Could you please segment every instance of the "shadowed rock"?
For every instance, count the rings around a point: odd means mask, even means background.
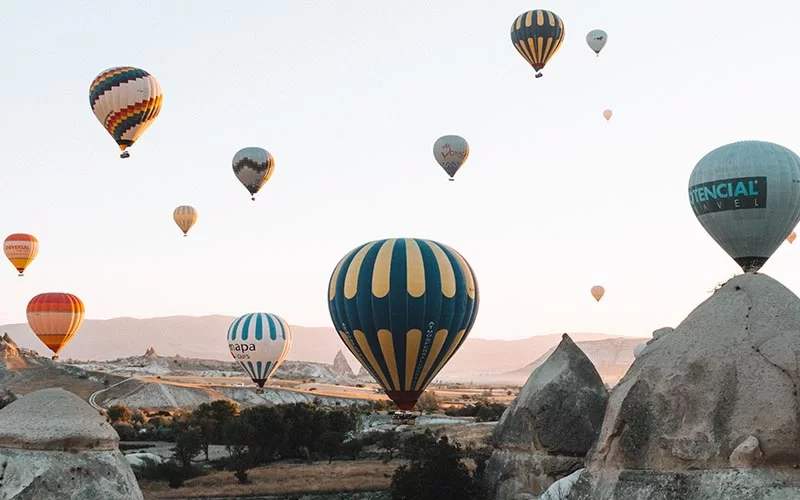
[[[0,500],[34,500],[57,499],[82,500],[141,500],[142,495],[131,469],[118,447],[119,438],[113,428],[94,410],[77,396],[62,389],[44,389],[26,395],[0,411]]]
[[[549,358],[533,372],[518,396],[504,413],[493,434],[495,450],[487,465],[486,479],[495,500],[508,500],[527,495],[540,495],[550,484],[582,467],[584,457],[599,433],[608,396],[600,375],[587,357],[565,333],[561,342]]]
[[[614,390],[609,401],[600,437],[587,461],[587,469],[573,489],[569,500],[625,500],[639,498],[650,500],[756,500],[800,498],[800,397],[800,299],[779,283],[762,273],[736,276],[699,306],[672,332],[649,344]]]

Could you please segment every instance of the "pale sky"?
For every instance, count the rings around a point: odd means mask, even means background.
[[[783,0],[752,2],[724,0],[651,2],[638,0],[529,2],[468,0],[354,1],[139,1],[125,5],[108,1],[36,2],[7,0],[0,18],[2,117],[0,124],[0,233],[28,232],[40,238],[40,254],[21,279],[8,261],[0,266],[0,322],[24,322],[26,302],[40,292],[66,291],[83,298],[89,319],[273,312],[295,325],[330,326],[326,297],[328,278],[342,255],[361,243],[385,237],[425,237],[453,246],[472,264],[480,284],[481,306],[472,337],[511,339],[556,332],[595,332],[641,336],[663,326],[676,326],[717,284],[742,271],[699,225],[688,203],[687,186],[690,172],[705,152],[744,138],[771,141],[800,152],[796,23],[800,4]],[[87,89],[98,72],[120,64],[137,66],[156,76],[165,94],[161,114],[122,161],[117,146],[91,112]],[[538,78],[510,42],[509,28],[516,15],[533,8],[549,8],[564,18],[565,42]],[[275,156],[276,172],[253,202],[231,170],[231,156],[244,146],[263,146]],[[432,156],[433,141],[445,134],[461,134],[471,145],[470,157],[451,183]],[[800,292],[799,243],[782,245],[762,271]],[[172,210],[181,203],[196,206],[200,219],[185,239],[172,219]],[[598,59],[585,43],[587,31],[604,28],[610,39]],[[588,291],[593,284],[605,285],[606,295],[598,305]],[[615,113],[609,123],[601,115],[607,107]]]

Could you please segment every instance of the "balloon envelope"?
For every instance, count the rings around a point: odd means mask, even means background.
[[[469,154],[469,146],[467,142],[464,138],[457,135],[447,135],[439,138],[435,143],[433,149],[434,157],[439,164],[452,179],[456,173],[466,160]]]
[[[607,109],[603,113],[604,118],[608,121],[612,117],[613,113],[612,111]]]
[[[23,276],[25,270],[38,255],[39,244],[37,239],[33,235],[22,233],[16,233],[8,236],[4,242],[4,252],[6,256],[19,273],[19,276]]]
[[[121,66],[108,69],[100,73],[90,85],[89,94],[90,105],[94,114],[122,151],[133,145],[138,138],[148,129],[160,112],[163,98],[161,89],[155,77],[141,69],[128,66]]]
[[[270,178],[274,171],[274,158],[269,152],[262,148],[258,147],[246,147],[236,153],[232,161],[233,171],[237,178],[245,187],[249,191],[251,195],[255,195]]]
[[[586,34],[586,41],[590,48],[598,55],[605,45],[608,37],[605,31],[599,29],[595,29]]]
[[[37,336],[55,355],[52,359],[58,359],[59,352],[71,339],[81,326],[84,318],[85,310],[84,304],[77,296],[67,293],[43,293],[32,298],[27,307],[27,320],[30,327]]]
[[[173,213],[173,218],[175,222],[185,235],[186,235],[191,228],[197,221],[197,211],[193,206],[183,205],[176,208]]]
[[[741,141],[716,148],[707,154],[699,161],[690,175],[688,191],[690,204],[699,222],[719,245],[747,272],[757,272],[797,225],[800,218],[800,159],[794,152],[780,145],[759,141]]]
[[[550,11],[539,9],[526,12],[518,16],[512,24],[510,34],[513,45],[524,59],[536,70],[536,78],[542,76],[540,71],[560,48],[565,34],[563,21],[559,16]]]
[[[591,293],[597,302],[599,302],[602,297],[603,297],[605,292],[604,287],[598,285],[591,287]]]
[[[291,348],[293,338],[291,328],[285,320],[275,314],[259,312],[245,314],[233,321],[227,332],[227,340],[232,357],[238,362],[256,384],[262,388],[286,358]]]
[[[345,256],[334,269],[329,284],[328,304],[332,322],[344,344],[381,386],[400,409],[410,410],[429,384],[465,341],[476,319],[479,303],[479,292],[475,275],[466,260],[452,248],[434,241],[410,238],[379,240],[360,245]]]

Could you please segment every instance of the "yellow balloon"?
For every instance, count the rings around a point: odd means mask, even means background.
[[[183,205],[176,208],[173,213],[173,219],[178,226],[183,232],[185,237],[191,228],[197,221],[197,211],[193,206]]]

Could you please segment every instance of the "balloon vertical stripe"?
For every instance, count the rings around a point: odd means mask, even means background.
[[[474,274],[464,259],[451,248],[429,240],[402,238],[380,240],[367,243],[351,251],[336,265],[328,286],[329,310],[333,323],[343,343],[400,407],[409,410],[420,395],[460,346],[474,323],[478,308],[479,297]]]

